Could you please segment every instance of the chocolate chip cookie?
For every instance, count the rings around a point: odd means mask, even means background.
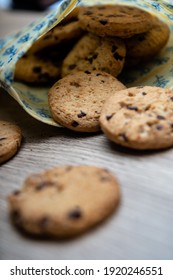
[[[143,33],[149,31],[153,24],[153,19],[151,15],[147,11],[139,9],[139,8],[131,6],[119,5],[95,5],[97,6],[85,7],[80,10],[78,18],[79,18],[80,24],[83,29],[88,31],[99,36],[108,37],[106,36],[116,37],[127,38],[137,34]]]
[[[129,88],[118,92],[110,97],[105,104],[101,113],[100,124],[103,131],[109,139],[120,145],[136,149],[160,149],[169,147],[173,145],[173,91],[168,89],[148,86],[140,87]]]
[[[32,175],[26,179],[22,189],[15,192],[9,196],[9,206],[12,219],[17,226],[30,234],[62,238],[72,237],[83,232],[104,220],[107,217],[114,211],[118,204],[120,197],[119,185],[116,178],[108,171],[102,168],[91,166],[65,166],[51,169],[36,175]]]
[[[59,61],[52,62],[51,60],[44,58],[39,57],[35,55],[27,54],[21,58],[19,59],[17,63],[16,63],[14,76],[15,80],[33,84],[42,84],[54,82],[60,77],[61,67],[61,62]]]
[[[33,44],[29,51],[31,53],[35,53],[46,48],[52,46],[72,42],[70,41],[79,38],[81,35],[82,37],[83,32],[78,21],[73,21],[75,22],[70,22],[64,25],[58,25],[56,26],[44,35]]]
[[[22,137],[20,128],[16,125],[6,121],[0,120],[0,164],[6,161],[12,157],[16,154],[21,144],[21,141]]]
[[[77,71],[92,71],[94,70],[107,72],[115,77],[119,75],[123,68],[125,60],[126,50],[124,42],[118,38],[111,39],[105,38],[104,39],[97,36],[91,34],[87,34],[81,39],[79,41],[69,53],[63,62],[62,69],[62,76],[65,76],[69,74],[73,73]]]
[[[100,113],[103,105],[106,100],[114,93],[118,90],[124,89],[126,87],[112,76],[104,72],[95,71],[91,72],[87,71],[82,73],[81,71],[67,76],[60,80],[50,89],[48,98],[50,110],[52,115],[53,119],[60,124],[68,128],[76,131],[87,132],[94,132],[100,130],[99,121]]]

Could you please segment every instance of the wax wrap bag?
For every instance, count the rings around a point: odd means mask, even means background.
[[[100,4],[123,4],[137,6],[146,10],[154,14],[164,21],[169,25],[171,32],[170,40],[167,45],[157,57],[156,57],[149,63],[148,63],[139,70],[129,71],[125,78],[125,82],[127,86],[146,85],[165,87],[173,89],[173,6],[166,1],[138,0],[99,0],[101,1],[93,0],[61,0],[56,10],[51,12],[43,18],[38,20],[23,28],[20,32],[6,37],[0,40],[0,85],[22,106],[25,111],[35,118],[50,125],[59,126],[51,117],[48,105],[48,94],[49,88],[45,88],[29,86],[25,84],[13,81],[13,75],[16,62],[30,47],[36,40],[47,32],[56,25],[78,5],[85,6]]]

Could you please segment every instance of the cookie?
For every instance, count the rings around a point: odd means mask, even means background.
[[[118,38],[110,39],[102,38],[89,34],[88,34],[78,41],[78,42],[63,61],[62,70],[62,77],[77,71],[92,71],[94,70],[107,72],[115,77],[122,71],[124,65],[126,52],[125,45],[122,40]]]
[[[35,53],[41,50],[51,46],[67,43],[72,42],[70,41],[79,38],[81,35],[82,37],[83,32],[80,26],[78,21],[74,21],[74,22],[67,23],[66,25],[58,25],[56,26],[44,35],[33,44],[29,51],[31,53]]]
[[[100,124],[103,131],[109,139],[120,145],[136,149],[146,150],[147,149],[160,149],[169,147],[173,145],[173,92],[172,90],[156,87],[146,86],[140,87],[129,88],[118,92],[109,98],[105,104],[101,113]]]
[[[76,131],[87,132],[94,132],[100,130],[99,123],[99,119],[101,110],[104,103],[112,94],[118,90],[124,89],[126,87],[112,76],[106,73],[97,71],[89,72],[90,71],[82,72],[81,71],[67,76],[55,83],[49,92],[48,98],[50,110],[54,120],[63,126]]]
[[[34,55],[28,54],[20,58],[16,64],[14,76],[15,80],[16,80],[28,83],[41,84],[47,83],[54,82],[60,77],[61,62],[57,61],[53,62],[51,60],[39,57]]]
[[[155,55],[165,46],[168,41],[170,34],[170,30],[168,26],[157,18],[153,16],[153,20],[154,24],[153,26],[148,32],[137,35],[134,36],[125,40],[126,45],[127,49],[127,56],[136,58],[140,58],[144,61],[146,57],[151,57]]]
[[[147,32],[153,26],[152,20],[152,16],[146,11],[140,9],[136,7],[121,5],[97,5],[90,7],[84,7],[79,13],[78,17],[82,28],[96,35],[106,37],[106,36],[126,38],[130,37],[136,34]]]
[[[24,183],[23,188],[9,196],[9,206],[12,219],[15,224],[20,228],[31,234],[38,235],[42,235],[52,237],[65,238],[74,236],[83,232],[99,223],[112,213],[118,205],[120,194],[119,185],[116,178],[105,169],[91,166],[65,166],[51,169],[39,174],[28,177]]]
[[[22,137],[20,128],[14,124],[11,123],[6,121],[0,120],[0,164],[6,161],[12,157],[16,154],[21,144],[21,141]]]

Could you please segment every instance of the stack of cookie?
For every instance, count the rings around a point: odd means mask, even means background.
[[[24,82],[30,83],[41,84],[47,82],[51,82],[72,73],[79,71],[101,71],[106,72],[115,77],[119,75],[125,66],[129,67],[144,61],[148,60],[155,55],[164,47],[168,40],[170,31],[167,25],[154,16],[147,12],[136,7],[117,5],[97,5],[90,7],[78,7],[59,24],[34,43],[28,52],[20,59],[16,65],[15,74],[15,78]]]
[[[158,53],[166,44],[169,38],[170,31],[167,25],[154,16],[147,12],[136,7],[120,5],[98,5],[89,7],[81,7],[76,9],[65,19],[61,23],[35,42],[27,54],[17,62],[15,78],[27,82],[49,82],[56,79],[56,82],[49,91],[48,100],[51,113],[54,120],[61,125],[73,130],[83,132],[94,132],[98,131],[102,128],[106,132],[104,116],[99,120],[104,103],[113,95],[115,100],[121,90],[125,90],[126,87],[117,79],[122,70],[128,71],[128,68],[148,60]],[[124,139],[129,137],[123,132],[119,133],[125,136],[119,137],[124,141],[114,141],[127,146],[131,145]],[[129,123],[129,113],[124,115],[120,118],[119,123]],[[129,108],[139,108],[138,103],[134,100],[132,105],[129,104]],[[152,89],[151,92],[159,92],[156,98],[160,99],[160,90]],[[144,99],[140,101],[145,103],[146,97],[140,91],[139,95]],[[113,110],[114,112],[110,114],[106,112],[106,118],[117,113]],[[139,116],[139,110],[135,110],[131,109],[131,114],[137,112]],[[132,145],[133,148],[142,148],[141,145]],[[112,133],[105,133],[113,140]],[[151,91],[147,88],[142,91],[147,93]],[[124,120],[125,115],[127,115],[128,121]],[[143,148],[150,148],[144,144]],[[124,104],[123,97],[122,98],[122,104]],[[161,144],[159,147],[166,146]],[[46,53],[46,61],[44,59]],[[37,61],[37,65],[33,65]],[[161,130],[159,136],[161,137]]]

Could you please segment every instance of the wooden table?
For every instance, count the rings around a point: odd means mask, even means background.
[[[163,151],[154,153],[145,153],[129,151],[110,143],[103,134],[91,135],[85,135],[77,134],[63,128],[57,128],[46,125],[32,118],[6,93],[1,90],[0,97],[0,118],[6,120],[12,121],[16,123],[21,127],[23,134],[23,144],[18,154],[12,159],[0,167],[0,259],[173,259],[173,169],[172,165],[173,159],[173,149]],[[117,175],[121,184],[121,191],[122,197],[121,204],[117,212],[112,215],[111,218],[98,227],[87,233],[79,237],[69,241],[63,242],[58,241],[34,240],[22,235],[10,224],[6,198],[8,194],[21,186],[24,179],[30,174],[54,166],[64,165],[65,164],[91,164],[105,167]],[[18,13],[0,12],[0,21],[8,24],[1,25],[0,35],[1,35],[18,28],[38,16],[37,14],[27,14]]]

